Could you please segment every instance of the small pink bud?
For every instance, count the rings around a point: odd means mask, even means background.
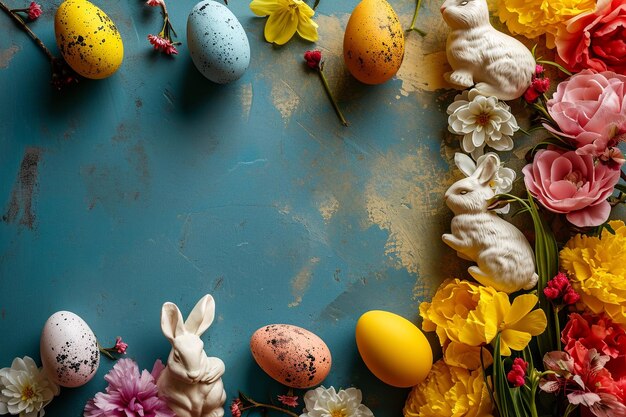
[[[306,51],[304,55],[304,60],[305,58],[306,63],[311,69],[315,69],[319,68],[319,65],[321,61],[322,56],[321,51],[317,50],[313,50],[315,51]]]
[[[31,2],[30,4],[27,12],[29,20],[35,20],[39,17],[40,17],[42,13],[42,9],[40,5],[35,2]]]
[[[544,67],[542,65],[538,64],[537,64],[535,68],[535,75],[537,76],[543,73],[544,71]]]

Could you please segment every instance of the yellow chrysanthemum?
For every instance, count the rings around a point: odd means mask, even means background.
[[[581,13],[595,10],[596,0],[492,0],[493,11],[507,26],[511,33],[523,35],[528,38],[535,38],[546,33],[547,47],[554,48],[554,37],[560,27],[564,27],[567,20]]]
[[[264,34],[267,42],[283,45],[291,39],[296,32],[304,39],[314,42],[318,40],[318,35],[317,31],[318,25],[311,19],[316,12],[302,0],[253,0],[250,4],[250,8],[257,16],[269,16],[265,26]]]
[[[442,346],[449,341],[460,343],[470,346],[479,346],[489,342],[485,337],[484,326],[471,318],[472,313],[481,306],[490,303],[497,291],[492,288],[457,279],[444,281],[437,291],[431,302],[424,302],[419,306],[420,314],[423,319],[422,327],[424,331],[436,331]]]
[[[615,232],[615,235],[605,229],[600,237],[594,237],[579,234],[570,239],[560,254],[561,266],[569,275],[574,288],[581,296],[582,300],[587,307],[595,313],[605,312],[614,321],[626,326],[626,226],[623,221],[612,221],[608,223]]]
[[[484,325],[486,338],[490,343],[500,332],[500,354],[508,357],[511,353],[511,349],[521,351],[528,345],[532,337],[543,333],[547,325],[547,319],[543,310],[539,309],[532,310],[538,304],[538,297],[533,294],[525,294],[517,296],[511,305],[508,294],[499,292],[493,297],[493,301],[475,312],[473,318]]]
[[[487,387],[484,382],[482,370],[469,371],[465,369],[446,365],[443,361],[439,360],[433,366],[428,376],[423,382],[414,387],[407,398],[403,412],[404,417],[491,417],[493,408]]]

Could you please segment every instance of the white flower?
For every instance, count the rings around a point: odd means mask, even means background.
[[[455,134],[462,135],[461,146],[464,151],[470,153],[475,160],[484,153],[483,148],[487,145],[498,151],[505,151],[513,149],[513,141],[511,137],[519,128],[515,117],[511,114],[509,106],[495,97],[486,97],[479,94],[475,88],[456,96],[454,102],[447,108],[449,131]]]
[[[21,417],[39,417],[44,416],[44,412],[43,408],[51,401],[54,396],[59,394],[59,388],[56,384],[49,380],[43,368],[38,368],[32,358],[26,356],[23,358],[15,358],[12,363],[11,368],[4,368],[0,369],[0,414],[6,414],[19,415]]]
[[[498,169],[493,179],[489,184],[496,194],[508,193],[512,188],[516,175],[515,171],[512,169],[504,167],[504,164],[500,162],[499,156],[493,152],[488,152],[477,159],[476,163],[467,155],[460,153],[455,153],[454,159],[456,166],[460,169],[462,173],[469,177],[471,175],[476,171],[477,166],[481,165],[485,158],[489,155],[493,155],[497,160]],[[508,204],[504,207],[494,211],[504,214],[509,212],[510,207]]]
[[[362,395],[360,390],[355,388],[350,388],[336,392],[334,387],[327,388],[319,387],[314,390],[308,391],[304,396],[305,407],[300,417],[374,417],[370,409],[361,403],[362,399]]]

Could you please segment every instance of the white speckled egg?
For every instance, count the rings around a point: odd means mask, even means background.
[[[271,377],[284,385],[295,388],[309,388],[320,384],[326,377],[330,370],[332,362],[330,350],[320,337],[307,330],[296,326],[285,324],[274,324],[265,326],[257,330],[251,338],[250,344],[252,355],[261,368]]]
[[[198,70],[207,78],[213,82],[223,84],[231,82],[240,78],[249,66],[250,58],[250,48],[247,36],[242,26],[233,13],[223,4],[211,0],[207,0],[196,4],[189,15],[187,23],[187,43],[193,61]]]
[[[66,311],[59,311],[50,316],[46,322],[43,329],[40,342],[40,351],[43,366],[51,380],[64,387],[76,387],[86,384],[95,374],[99,366],[100,354],[95,335],[84,320],[74,313]]]

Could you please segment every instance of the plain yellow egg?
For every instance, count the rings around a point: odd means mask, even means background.
[[[362,0],[352,12],[345,31],[343,49],[345,62],[348,69],[353,76],[360,81],[367,84],[381,84],[393,77],[399,69],[403,60],[405,47],[404,33],[397,15],[389,3],[384,0]]]
[[[428,341],[420,329],[408,320],[396,314],[387,311],[373,310],[367,312],[360,317],[356,326],[356,341],[359,352],[368,369],[377,377],[384,382],[392,386],[405,388],[416,385],[425,379],[431,369],[433,360],[432,350]]]
[[[111,76],[121,65],[124,53],[123,43],[119,31],[111,19],[100,9],[86,0],[66,0],[58,8],[55,17],[55,36],[58,47],[69,66],[81,76],[92,79],[101,79]]]

